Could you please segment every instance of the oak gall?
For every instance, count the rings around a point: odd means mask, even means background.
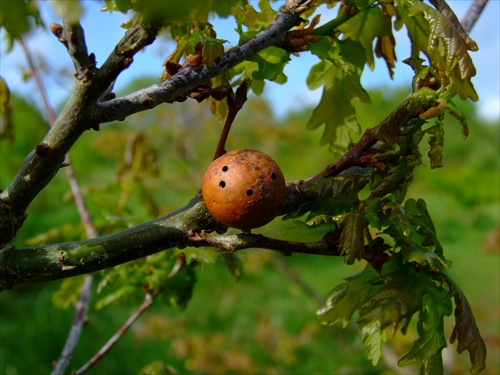
[[[248,232],[253,228],[258,228],[272,221],[280,212],[284,204],[286,193],[286,184],[282,171],[272,158],[262,152],[254,150],[235,150],[225,154],[212,162],[205,173],[202,188],[203,199],[210,213],[222,224]]]

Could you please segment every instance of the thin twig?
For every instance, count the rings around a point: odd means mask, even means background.
[[[468,33],[470,33],[481,14],[486,6],[489,0],[474,0],[474,1],[469,8],[466,14],[462,19],[461,23],[464,29]]]
[[[146,293],[144,302],[140,305],[121,327],[91,359],[79,369],[72,374],[76,375],[80,375],[85,373],[91,368],[106,355],[109,351],[118,341],[132,325],[136,321],[137,321],[142,314],[151,307],[155,299],[161,291],[160,288],[153,293]]]
[[[249,80],[244,80],[237,90],[234,99],[231,94],[227,96],[227,100],[229,108],[225,123],[218,143],[214,157],[214,161],[225,153],[225,145],[232,125],[234,121],[236,116],[243,106],[247,99],[247,93],[249,85]]]
[[[70,362],[81,334],[82,329],[88,320],[86,315],[88,310],[93,281],[93,276],[86,276],[82,286],[79,299],[75,307],[76,312],[75,317],[65,344],[58,360],[51,374],[54,375],[64,374]]]
[[[127,331],[140,317],[142,314],[152,306],[157,296],[164,290],[161,286],[152,292],[150,291],[146,292],[144,301],[132,314],[127,320],[109,340],[105,344],[90,360],[79,369],[72,374],[76,375],[80,375],[85,373],[89,370],[107,354],[118,341]],[[175,276],[185,265],[184,256],[179,255],[176,262],[173,267],[168,276],[169,279]]]
[[[85,40],[84,31],[79,22],[69,22],[64,19],[64,27],[56,23],[51,23],[50,26],[51,31],[66,48],[73,62],[75,69],[75,76],[79,79],[84,79],[87,70],[95,68],[96,61],[94,56],[88,54]]]

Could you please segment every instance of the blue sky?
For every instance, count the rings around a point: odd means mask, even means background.
[[[473,82],[480,97],[478,105],[480,117],[497,122],[500,117],[500,0],[491,0],[471,33],[471,37],[479,44],[479,51],[470,53],[478,72]],[[40,28],[25,38],[39,64],[43,64],[59,73],[45,78],[45,83],[53,106],[60,104],[70,93],[72,86],[72,64],[64,48],[49,31]],[[298,58],[294,56],[284,71],[289,81],[284,85],[268,83],[263,94],[270,99],[278,116],[298,107],[303,103],[312,104],[318,103],[322,90],[308,91],[305,81],[308,69],[302,69],[318,62],[315,57],[305,52]],[[82,1],[85,8],[84,16],[81,21],[85,31],[89,52],[94,52],[99,64],[103,62],[116,43],[125,34],[120,24],[127,21],[130,16],[115,12],[111,13],[98,11],[103,1]],[[377,58],[375,71],[366,70],[361,81],[366,88],[376,88],[407,87],[412,77],[412,69],[401,62],[409,55],[410,45],[404,29],[396,33],[398,62],[393,82],[389,78],[385,63]],[[5,50],[5,38],[1,30],[1,45],[0,73],[6,80],[11,90],[28,98],[35,103],[40,102],[32,80],[23,80],[22,73],[27,68],[26,60],[20,48],[16,47],[8,54]],[[172,50],[173,44],[161,39],[138,54],[133,65],[121,75],[115,89],[123,88],[130,79],[145,75],[157,77],[161,73],[163,60]],[[220,38],[228,40],[226,48],[233,46],[238,41],[234,23],[227,19],[213,22]],[[459,18],[463,17],[473,0],[449,0],[448,4],[452,7]],[[42,17],[48,26],[52,22],[61,22],[47,2],[41,2]]]

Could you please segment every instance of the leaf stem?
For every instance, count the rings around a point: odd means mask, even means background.
[[[220,157],[226,152],[225,147],[229,133],[236,116],[243,106],[247,99],[247,94],[250,83],[250,80],[244,80],[238,88],[234,98],[231,93],[227,96],[227,100],[229,108],[225,123],[218,143],[214,157],[214,160]]]

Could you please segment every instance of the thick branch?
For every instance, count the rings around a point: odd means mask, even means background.
[[[161,104],[172,100],[206,82],[210,79],[233,67],[264,49],[270,46],[283,44],[288,30],[300,23],[299,11],[304,11],[303,7],[307,6],[310,0],[289,1],[281,8],[276,18],[270,26],[243,44],[227,52],[218,63],[211,67],[204,65],[184,68],[166,80],[123,97],[100,103],[94,117],[94,121],[101,123],[124,119],[128,116],[138,112],[153,108]]]
[[[111,267],[174,247],[183,247],[187,245],[186,234],[190,230],[200,231],[204,229],[213,229],[220,230],[217,223],[206,209],[204,203],[199,199],[195,199],[185,207],[167,216],[148,222],[118,233],[87,240],[29,248],[17,249],[10,247],[6,247],[0,251],[0,290],[11,288],[14,284],[22,283],[54,280],[89,273]]]

